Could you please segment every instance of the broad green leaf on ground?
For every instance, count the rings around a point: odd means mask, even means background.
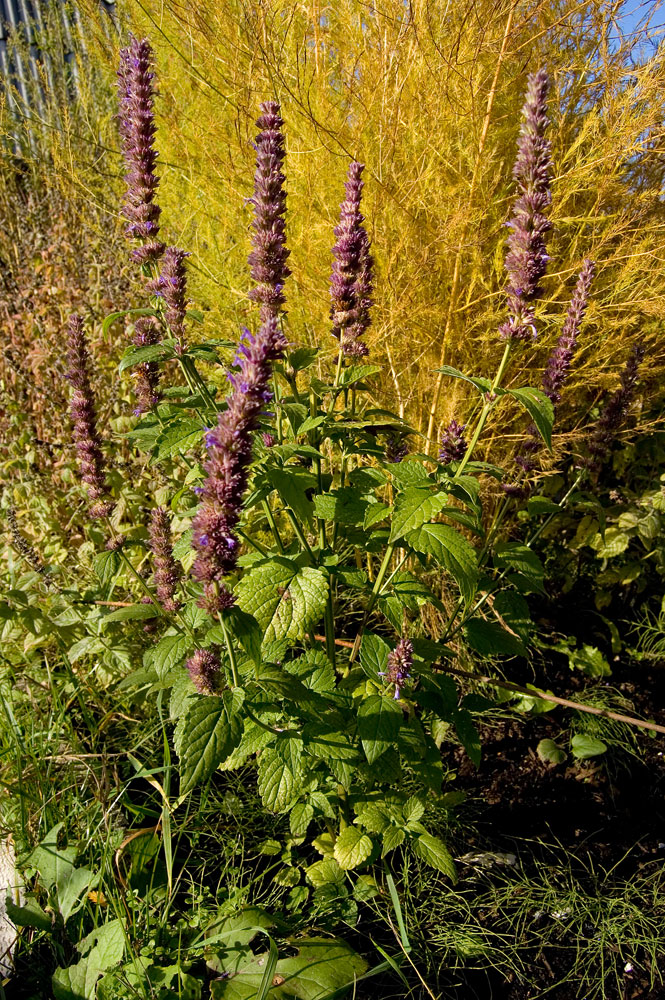
[[[58,908],[64,923],[85,904],[85,893],[97,883],[99,877],[88,869],[71,867],[62,871],[56,881]]]
[[[363,700],[358,710],[358,734],[368,761],[371,764],[397,739],[402,719],[402,709],[396,704],[394,699],[382,695],[374,694]]]
[[[445,844],[438,838],[426,833],[419,836],[413,843],[414,853],[432,867],[437,869],[449,877],[454,884],[457,880],[457,874],[454,862]]]
[[[551,439],[554,417],[554,406],[543,390],[532,387],[517,388],[507,390],[507,394],[513,397],[526,409],[547,446],[551,451]]]
[[[264,642],[284,640],[295,642],[304,637],[321,619],[325,609],[329,585],[327,575],[319,569],[298,566],[294,561],[280,557],[256,565],[242,578],[236,588],[239,608],[254,616],[264,633]]]
[[[547,763],[555,765],[562,763],[566,760],[566,753],[551,739],[541,739],[537,746],[537,752],[538,756],[543,763]]]
[[[355,826],[347,826],[340,833],[335,841],[334,852],[335,859],[342,869],[347,870],[356,868],[368,859],[373,849],[372,839]]]
[[[23,905],[19,905],[8,895],[5,900],[7,917],[18,927],[30,927],[42,930],[50,931],[52,926],[52,917],[43,910],[33,896],[29,896],[24,900]]]
[[[421,487],[410,487],[400,494],[395,501],[390,537],[390,542],[394,542],[415,530],[442,510],[446,504],[447,496],[443,493],[433,493],[430,489]]]
[[[76,964],[64,969],[57,969],[52,978],[53,1000],[91,1000],[95,997],[97,981],[102,974],[122,961],[125,947],[125,938],[120,920],[112,920],[93,931],[77,945],[77,949],[85,956]]]
[[[417,551],[431,557],[451,574],[458,584],[465,602],[472,600],[476,589],[478,573],[476,552],[472,545],[455,529],[448,525],[437,523],[427,523],[408,533],[407,542]]]
[[[211,776],[219,764],[225,761],[239,743],[242,735],[242,724],[236,713],[240,703],[229,690],[218,697],[201,695],[190,699],[185,713],[178,721],[174,736],[175,748],[180,760],[180,794],[186,794]]]
[[[298,796],[300,789],[300,768],[294,770],[274,748],[266,748],[260,753],[258,771],[258,786],[263,804],[268,811],[278,813],[287,811]]]
[[[603,754],[607,749],[607,745],[601,740],[592,736],[584,734],[575,734],[571,740],[571,750],[574,757],[584,760]]]

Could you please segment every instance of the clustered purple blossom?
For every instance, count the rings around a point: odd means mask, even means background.
[[[181,568],[174,558],[173,553],[170,523],[167,513],[162,507],[156,507],[151,512],[150,517],[149,534],[150,546],[153,557],[154,577],[156,588],[157,597],[165,610],[169,612],[176,612],[181,604],[174,598],[181,575]]]
[[[260,416],[273,395],[268,388],[272,363],[283,356],[286,344],[275,316],[271,316],[254,336],[246,331],[240,343],[232,371],[228,377],[232,387],[227,402],[227,409],[219,414],[217,426],[208,432],[206,439],[208,459],[205,465],[206,477],[202,490],[202,502],[193,522],[193,544],[198,554],[192,570],[195,578],[204,584],[203,606],[212,613],[233,604],[234,598],[221,581],[234,569],[237,563],[239,544],[236,532],[247,484],[252,453],[252,433],[258,428]]]
[[[395,699],[399,699],[404,682],[410,678],[410,673],[413,663],[413,643],[407,638],[400,638],[394,650],[388,653],[386,671],[381,674],[385,679],[386,683],[395,687],[394,695]]]
[[[587,307],[590,287],[595,273],[595,263],[591,260],[586,258],[580,272],[559,339],[547,362],[542,381],[544,391],[555,406],[560,400],[562,386],[569,373],[572,359],[581,326]]]
[[[119,128],[127,171],[125,176],[126,190],[122,211],[129,224],[125,231],[128,237],[140,240],[143,244],[131,253],[140,264],[156,260],[163,254],[164,246],[158,239],[160,208],[154,200],[159,182],[155,169],[158,154],[154,148],[155,123],[154,119],[153,52],[147,39],[139,40],[132,36],[129,46],[121,50],[118,74]]]
[[[252,250],[248,258],[251,270],[251,277],[257,285],[249,293],[251,299],[260,303],[260,318],[263,323],[272,317],[277,317],[285,301],[283,289],[285,281],[291,272],[285,263],[290,253],[286,246],[285,226],[286,194],[284,187],[285,176],[282,169],[285,153],[279,102],[269,101],[261,104],[262,113],[256,123],[261,131],[255,141],[256,163],[253,203],[255,216],[253,224]]]
[[[550,178],[550,143],[544,136],[549,122],[546,112],[546,103],[549,81],[546,71],[542,69],[529,75],[525,101],[522,112],[523,119],[518,145],[518,154],[513,172],[520,193],[514,205],[513,217],[507,224],[512,231],[507,240],[509,251],[506,257],[505,265],[508,276],[507,292],[509,318],[500,328],[502,337],[513,340],[522,340],[536,337],[535,320],[533,304],[541,292],[539,282],[544,274],[549,260],[544,239],[552,224],[543,213],[551,203]]]
[[[135,370],[135,389],[137,400],[137,405],[134,411],[136,415],[140,415],[150,410],[159,403],[160,396],[158,387],[160,378],[159,367],[156,362],[146,362],[137,366]],[[138,317],[134,325],[134,332],[133,344],[138,347],[152,346],[158,343],[160,339],[160,327],[153,316]]]
[[[184,349],[183,341],[187,302],[187,281],[185,260],[190,254],[182,249],[170,246],[165,249],[159,275],[148,283],[148,289],[163,300],[165,309],[164,317],[171,334],[176,340],[175,352],[181,355]]]
[[[444,430],[441,437],[439,457],[441,463],[447,464],[453,461],[461,461],[465,454],[467,449],[467,443],[463,435],[466,425],[458,423],[454,418]]]
[[[333,325],[333,334],[339,341],[345,355],[358,358],[366,356],[369,352],[368,347],[361,339],[369,326],[372,300],[374,260],[370,252],[370,241],[363,224],[364,218],[360,210],[362,192],[364,184],[361,177],[365,165],[353,160],[349,166],[345,189],[346,196],[340,207],[340,221],[334,231],[336,242],[332,252],[334,257],[331,281],[331,318]]]
[[[384,456],[386,461],[393,464],[397,464],[403,460],[409,452],[409,446],[406,436],[397,433],[387,435],[385,445]]]
[[[211,695],[215,690],[217,678],[221,670],[221,665],[217,654],[210,649],[197,649],[186,664],[187,669],[192,682],[200,694]]]
[[[589,456],[586,463],[592,472],[598,473],[609,453],[612,443],[625,420],[635,395],[640,366],[647,350],[641,340],[634,344],[623,370],[619,387],[606,403],[589,438],[588,445]]]
[[[94,517],[104,517],[110,515],[114,505],[108,498],[105,474],[105,465],[97,428],[95,404],[90,378],[90,358],[81,317],[73,314],[69,320],[68,331],[67,378],[74,390],[70,405],[74,439],[80,466],[82,479],[88,486],[88,496],[91,501],[90,514]]]

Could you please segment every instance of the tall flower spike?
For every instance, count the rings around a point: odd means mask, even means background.
[[[248,258],[252,278],[256,285],[249,293],[251,299],[260,303],[260,319],[263,324],[271,317],[277,317],[285,301],[283,290],[285,281],[291,272],[285,263],[290,253],[286,246],[285,226],[286,194],[284,187],[285,178],[282,167],[285,156],[283,128],[279,102],[269,101],[261,104],[261,114],[256,123],[260,130],[255,142],[256,158],[253,204],[254,210],[252,249]]]
[[[582,322],[586,311],[590,287],[595,273],[595,263],[587,258],[583,265],[569,306],[560,337],[546,364],[542,382],[544,391],[555,406],[560,400],[562,386],[568,375]]]
[[[119,129],[126,166],[126,191],[123,206],[123,213],[128,223],[125,231],[127,236],[142,242],[131,254],[140,264],[158,259],[164,251],[164,245],[158,241],[160,208],[154,201],[159,181],[155,172],[157,153],[154,147],[155,123],[154,119],[153,54],[149,41],[132,38],[128,47],[121,50],[118,73]]]
[[[90,379],[90,359],[81,316],[73,315],[69,319],[68,333],[67,378],[74,390],[70,405],[74,438],[83,480],[88,486],[88,498],[93,502],[89,512],[94,517],[105,517],[112,511],[114,505],[108,498],[105,476],[105,465],[96,424],[95,402]]]
[[[176,352],[182,355],[184,348],[183,341],[187,302],[187,281],[185,259],[191,254],[181,249],[170,246],[165,250],[160,272],[158,277],[148,283],[149,290],[163,299],[165,310],[165,320],[172,335],[176,340]]]
[[[137,406],[134,411],[136,415],[141,415],[156,406],[160,398],[158,389],[160,377],[158,364],[154,362],[147,362],[137,366],[135,370],[135,389],[137,400]],[[139,317],[134,324],[135,332],[133,340],[135,346],[139,347],[150,346],[160,342],[160,328],[154,317]]]
[[[620,386],[608,400],[601,413],[588,441],[589,456],[585,463],[593,472],[598,473],[607,457],[617,433],[625,421],[631,404],[634,398],[640,367],[646,352],[645,346],[641,340],[634,344],[621,376]]]
[[[157,597],[165,610],[169,612],[176,612],[181,605],[175,598],[176,589],[181,575],[181,568],[174,558],[173,554],[170,524],[167,513],[161,506],[151,510],[149,531],[150,545],[153,556],[154,575]]]
[[[407,638],[401,638],[394,649],[388,654],[386,670],[383,675],[387,684],[394,685],[394,699],[399,699],[403,685],[410,676],[410,672],[413,664],[413,643]]]
[[[367,346],[361,339],[370,324],[370,312],[372,300],[374,262],[370,250],[370,241],[363,224],[364,218],[360,210],[363,186],[362,175],[365,165],[353,160],[349,166],[345,189],[345,198],[340,207],[340,222],[334,230],[336,241],[333,251],[333,263],[331,281],[331,318],[333,325],[332,334],[338,339],[345,354],[354,357],[363,357],[369,353]]]
[[[233,604],[234,597],[221,581],[236,567],[239,550],[237,527],[241,514],[243,497],[246,490],[252,453],[252,433],[259,428],[260,417],[266,404],[272,397],[269,387],[272,363],[282,357],[286,346],[275,316],[271,316],[260,328],[255,336],[245,331],[234,362],[234,369],[228,376],[232,388],[227,401],[227,408],[219,414],[216,427],[208,432],[206,440],[208,459],[205,465],[206,479],[202,488],[202,503],[193,521],[193,544],[198,554],[192,570],[194,577],[204,584],[203,606],[211,613]]]
[[[501,335],[506,339],[521,340],[537,337],[533,304],[541,292],[539,282],[545,272],[548,261],[544,237],[553,225],[544,213],[551,203],[550,178],[550,142],[544,138],[549,122],[546,112],[546,103],[549,81],[546,71],[542,69],[529,75],[526,97],[522,112],[523,119],[518,144],[518,153],[513,172],[519,191],[511,220],[507,224],[512,231],[506,241],[509,249],[505,263],[507,274],[508,319],[500,328]]]
[[[439,458],[442,464],[447,464],[453,461],[461,461],[465,454],[467,449],[467,443],[463,435],[466,425],[461,425],[454,418],[445,429],[442,434]]]
[[[220,661],[216,653],[210,649],[198,649],[187,662],[186,666],[191,680],[199,693],[209,695],[214,692],[217,679],[221,671]]]

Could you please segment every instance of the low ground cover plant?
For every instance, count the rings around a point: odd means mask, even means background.
[[[187,251],[161,242],[154,106],[154,68],[149,41],[133,38],[120,55],[118,119],[126,167],[125,217],[132,258],[145,283],[145,300],[116,310],[104,322],[126,318],[133,338],[120,360],[118,378],[132,378],[133,408],[108,429],[100,419],[85,315],[72,315],[67,326],[67,376],[79,481],[71,490],[78,503],[51,560],[31,537],[30,524],[8,489],[3,503],[14,552],[2,612],[9,667],[26,688],[65,677],[67,697],[41,736],[56,761],[60,730],[84,753],[103,754],[107,727],[133,747],[110,764],[98,810],[76,844],[61,821],[29,834],[22,869],[29,886],[9,907],[15,923],[57,936],[56,1000],[128,996],[244,998],[331,998],[351,989],[372,991],[372,975],[398,976],[411,948],[395,879],[398,866],[413,860],[454,885],[459,873],[445,837],[459,799],[442,760],[441,745],[454,738],[476,766],[483,750],[477,720],[498,701],[464,689],[456,678],[471,659],[527,658],[534,632],[528,600],[546,595],[545,571],[534,544],[569,509],[597,508],[598,480],[635,397],[645,347],[637,340],[625,361],[619,390],[609,395],[556,491],[539,487],[540,456],[551,448],[556,406],[575,355],[596,266],[584,259],[561,330],[540,386],[505,387],[511,359],[537,337],[535,306],[546,267],[551,185],[547,72],[529,74],[514,171],[517,194],[509,220],[505,318],[496,334],[505,349],[492,377],[443,367],[441,375],[470,384],[479,398],[473,420],[449,423],[433,459],[420,432],[372,397],[373,366],[366,342],[373,301],[373,254],[362,212],[363,164],[349,163],[333,250],[329,335],[337,351],[301,346],[287,312],[289,279],[284,126],[277,101],[265,101],[258,120],[248,296],[255,305],[254,331],[243,330],[237,342],[196,335],[203,318],[187,301]],[[373,966],[338,931],[340,921],[355,928],[360,908],[375,898],[389,901],[400,944]],[[521,407],[528,430],[516,463],[505,469],[477,457],[478,442],[509,407]],[[574,733],[567,748],[539,745],[540,758],[555,765],[568,750],[577,761],[596,757],[606,745],[589,734]],[[253,857],[247,885],[241,819],[249,803],[266,835]],[[505,694],[547,711],[556,697],[508,683]],[[104,856],[86,862],[99,828],[106,835]],[[486,508],[484,483],[500,484],[500,503]],[[130,767],[141,791],[130,795],[118,766]],[[8,718],[20,760],[32,758]],[[521,535],[515,527],[515,508],[524,510]],[[214,859],[217,888],[206,877]]]

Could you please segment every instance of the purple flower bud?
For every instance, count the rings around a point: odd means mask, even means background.
[[[448,464],[453,461],[461,461],[467,450],[467,443],[463,435],[466,425],[461,425],[453,418],[448,426],[444,429],[441,439],[441,445],[439,455],[439,459],[442,464]]]
[[[271,373],[271,363],[282,357],[286,346],[276,316],[272,317],[261,326],[256,336],[243,336],[242,349],[236,356],[239,372],[227,401],[227,408],[219,414],[217,424],[206,436],[208,459],[205,465],[206,479],[202,488],[202,502],[193,522],[193,544],[198,554],[192,570],[194,577],[204,584],[203,606],[216,611],[231,604],[234,598],[220,582],[236,567],[239,547],[236,533],[248,480],[252,451],[252,434],[258,427],[263,411],[266,389]]]
[[[286,246],[285,228],[286,196],[282,167],[285,155],[280,106],[277,102],[269,101],[260,105],[262,113],[256,123],[261,131],[256,138],[256,165],[254,185],[254,195],[251,200],[254,210],[252,249],[248,259],[251,270],[251,277],[257,285],[249,293],[251,299],[260,303],[260,316],[262,324],[272,317],[277,317],[285,301],[283,290],[285,280],[291,273],[285,263],[290,253]]]
[[[542,382],[544,391],[555,406],[560,400],[562,386],[569,373],[572,359],[581,326],[587,306],[590,287],[595,271],[595,263],[587,258],[584,263],[579,275],[575,290],[569,306],[561,334],[547,362]]]
[[[157,156],[154,145],[155,124],[154,120],[153,53],[149,42],[132,37],[128,47],[121,50],[118,74],[118,94],[119,102],[118,121],[126,167],[126,190],[122,212],[129,223],[125,231],[128,237],[141,240],[143,245],[132,255],[142,263],[158,259],[165,247],[158,240],[160,208],[154,201],[159,181],[155,171]]]
[[[513,172],[519,191],[512,218],[508,224],[511,232],[507,240],[509,250],[505,263],[507,274],[508,319],[500,328],[501,335],[506,339],[521,340],[537,337],[533,304],[541,292],[539,282],[545,272],[549,257],[546,252],[544,237],[552,225],[544,213],[551,203],[550,178],[550,142],[544,138],[549,122],[546,113],[546,101],[549,83],[546,71],[541,69],[529,75],[526,97],[522,112],[523,119],[518,144],[518,153]]]
[[[174,558],[173,554],[170,525],[168,516],[165,510],[159,506],[151,510],[149,530],[150,547],[153,555],[154,575],[157,597],[166,611],[175,613],[181,605],[175,598],[176,589],[181,575],[181,568]]]
[[[346,196],[340,207],[340,221],[334,232],[336,242],[332,252],[334,257],[331,280],[331,317],[333,324],[332,331],[347,356],[358,358],[367,356],[369,349],[360,339],[369,327],[372,301],[374,261],[370,251],[370,241],[364,226],[364,218],[360,210],[363,186],[362,175],[365,166],[354,160],[349,166],[345,190]]]
[[[399,698],[403,684],[410,677],[410,673],[413,663],[413,643],[407,638],[401,638],[394,649],[388,654],[386,670],[384,676],[387,684],[394,685],[395,691],[394,695],[395,699]]]
[[[401,462],[409,452],[409,448],[406,436],[397,433],[388,435],[386,439],[384,455],[385,461],[394,464]]]
[[[275,446],[277,442],[277,438],[272,433],[268,432],[263,432],[261,436],[264,446],[269,449]]]
[[[159,276],[147,284],[149,290],[163,299],[165,310],[165,320],[171,334],[176,340],[176,352],[180,354],[184,351],[183,343],[185,318],[187,305],[187,282],[185,260],[191,254],[181,249],[169,246],[165,249]]]
[[[90,514],[94,517],[106,517],[113,509],[113,503],[109,500],[105,477],[105,465],[96,424],[95,401],[90,379],[90,359],[81,316],[73,315],[69,319],[68,333],[67,378],[74,390],[70,405],[74,439],[83,481],[88,485],[88,496],[91,501]]]
[[[215,689],[218,677],[221,672],[221,666],[218,655],[212,649],[197,649],[186,664],[190,679],[200,694],[212,695]]]
[[[160,397],[158,388],[160,376],[157,362],[148,362],[138,365],[135,371],[135,390],[138,404],[134,411],[136,415],[140,415],[152,409],[158,404]],[[135,334],[133,340],[136,347],[149,346],[159,343],[160,338],[160,328],[154,317],[139,317],[135,323]]]
[[[585,463],[595,474],[599,473],[608,455],[616,435],[625,421],[635,394],[640,366],[646,353],[646,348],[642,341],[638,341],[634,345],[623,371],[619,387],[606,403],[588,440],[589,455]]]

